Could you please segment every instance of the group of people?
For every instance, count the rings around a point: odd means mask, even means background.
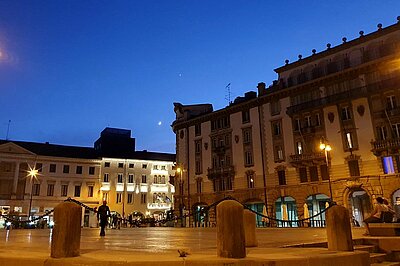
[[[381,197],[377,197],[376,200],[376,204],[374,208],[369,217],[364,220],[364,222],[366,226],[366,231],[365,235],[369,235],[369,225],[370,223],[374,223],[391,222],[393,219],[395,212],[391,206],[389,204],[388,200]]]

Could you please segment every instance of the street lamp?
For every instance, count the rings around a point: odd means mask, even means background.
[[[181,223],[181,227],[183,227],[183,195],[184,194],[183,183],[182,175],[183,169],[182,170],[179,166],[176,171],[178,172],[180,178],[179,180],[180,196],[180,211]]]
[[[30,219],[31,215],[32,197],[33,196],[34,180],[36,179],[39,172],[39,170],[34,168],[28,167],[31,169],[28,172],[28,177],[30,177],[31,183],[31,188],[30,199],[29,210],[28,219]]]
[[[320,150],[324,151],[325,155],[325,159],[327,167],[328,183],[329,187],[330,195],[331,202],[333,202],[333,195],[332,191],[331,182],[329,171],[329,163],[328,154],[332,149],[332,147],[328,144],[327,144],[322,140],[320,144]]]

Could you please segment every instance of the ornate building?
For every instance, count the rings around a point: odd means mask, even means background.
[[[174,104],[176,117],[172,127],[176,135],[177,164],[184,170],[176,179],[176,185],[183,188],[176,194],[175,209],[184,208],[194,212],[229,194],[254,209],[260,212],[266,204],[269,215],[284,219],[301,219],[306,208],[311,215],[324,209],[327,202],[331,200],[348,207],[359,224],[371,210],[374,197],[383,195],[397,210],[400,205],[400,113],[399,109],[400,89],[400,22],[384,28],[379,23],[377,31],[367,34],[361,31],[359,38],[349,41],[344,37],[340,45],[333,47],[328,43],[326,50],[317,53],[314,48],[311,55],[305,58],[300,55],[298,60],[275,69],[279,78],[268,87],[263,83],[258,84],[258,93],[250,92],[236,100],[224,109],[214,111],[211,104],[191,105]],[[214,210],[194,217],[194,222],[214,222]],[[322,216],[314,219],[322,224],[324,220]]]
[[[172,206],[174,187],[169,181],[176,171],[172,169],[175,161],[175,154],[169,154],[135,150],[135,139],[131,137],[131,130],[106,128],[96,142],[94,148],[56,145],[47,143],[39,143],[16,141],[0,140],[0,211],[5,214],[12,215],[21,219],[26,219],[29,215],[38,216],[53,208],[62,201],[69,197],[76,199],[92,208],[100,205],[103,199],[107,200],[111,211],[126,217],[133,213],[139,213],[157,218],[164,215]],[[96,225],[96,219],[93,213],[84,210],[82,224],[87,227]],[[38,169],[38,174],[36,178],[28,177],[28,171],[32,168]],[[47,217],[48,222],[52,222],[52,217]],[[0,221],[0,227],[4,223]]]

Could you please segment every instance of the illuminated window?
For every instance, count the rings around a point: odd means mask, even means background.
[[[252,173],[248,173],[247,176],[247,180],[248,188],[254,188],[255,186],[254,174]]]
[[[393,160],[391,156],[387,156],[389,157],[383,157],[382,159],[383,169],[385,174],[391,174],[395,173],[394,167]]]
[[[296,145],[296,150],[298,155],[304,154],[303,153],[303,151],[302,142],[297,142]]]
[[[346,136],[346,140],[347,148],[351,149],[353,148],[353,144],[352,135],[349,131],[345,136]]]

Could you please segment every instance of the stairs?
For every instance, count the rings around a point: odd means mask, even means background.
[[[396,262],[388,261],[389,260],[389,256],[385,253],[379,251],[378,245],[372,244],[364,244],[362,240],[362,239],[358,240],[354,240],[354,249],[360,251],[366,251],[370,253],[370,260],[371,266],[400,266],[400,262]]]

